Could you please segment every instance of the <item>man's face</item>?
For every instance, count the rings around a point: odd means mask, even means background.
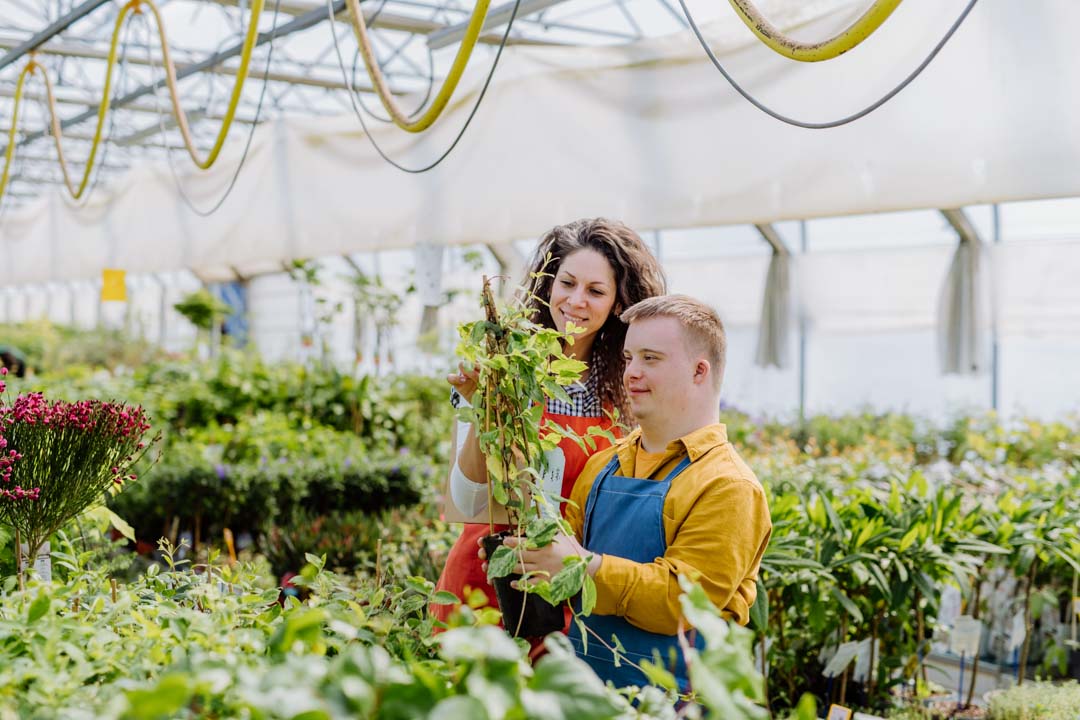
[[[627,362],[623,378],[631,409],[638,421],[663,424],[680,417],[687,411],[696,390],[695,371],[699,363],[689,350],[684,331],[679,321],[671,317],[654,317],[633,321],[628,328],[624,344],[624,357]]]

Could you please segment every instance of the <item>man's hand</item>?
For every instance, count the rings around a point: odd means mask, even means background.
[[[585,557],[591,554],[576,539],[559,532],[550,545],[534,550],[522,548],[521,559],[511,572],[521,574],[538,573],[528,581],[535,584],[544,580],[548,580],[564,568],[564,558],[577,556]],[[602,555],[592,554],[587,569],[590,576],[594,576],[602,563]],[[518,538],[511,536],[504,539],[504,544],[511,548],[518,548]],[[487,559],[482,547],[478,554],[481,559]]]

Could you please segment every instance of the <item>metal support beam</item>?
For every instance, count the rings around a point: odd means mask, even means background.
[[[264,80],[336,90],[349,88],[341,79],[320,78],[316,76],[274,71],[266,73],[264,67],[250,67],[249,76],[254,79]],[[53,41],[38,49],[38,53],[66,57],[106,61],[109,54],[106,49],[90,47],[81,44]],[[146,66],[161,68],[163,63],[160,53],[155,53],[151,59],[144,54],[130,54],[124,60],[131,65]],[[235,76],[238,71],[237,67],[223,65],[212,70],[216,74]],[[0,48],[12,47],[18,44],[17,38],[10,35],[0,35]],[[356,89],[363,91],[373,91],[369,83],[358,83]],[[184,70],[187,65],[181,62],[177,67],[178,72]]]
[[[427,41],[428,47],[433,50],[441,48],[459,42],[464,38],[469,22],[467,21],[432,32],[428,35]],[[514,11],[515,2],[508,2],[489,10],[483,26],[481,32],[489,31],[507,24]],[[566,0],[521,0],[517,12],[517,18],[523,18],[564,2]]]
[[[766,224],[754,224],[755,228],[766,242],[770,245],[775,254],[787,255],[791,255],[790,249],[786,245],[776,229],[771,223]]]
[[[88,106],[95,106],[96,100],[78,96],[65,90],[57,89],[53,97],[57,104]],[[141,103],[133,102],[125,105],[123,109],[132,112],[155,114],[171,114],[171,106],[162,103],[160,107],[150,103]],[[189,119],[193,119],[197,116],[204,119],[219,120],[224,119],[224,113],[210,113],[203,110],[196,110],[188,114]],[[24,91],[22,99],[33,102],[47,103],[47,95],[42,92]],[[235,115],[235,121],[242,124],[252,124],[254,120],[253,116],[249,116]],[[14,88],[0,88],[0,97],[14,97],[15,93]]]
[[[799,417],[800,425],[805,424],[806,414],[807,375],[806,371],[807,357],[808,322],[805,309],[800,302],[798,311],[799,333],[799,374],[798,381],[799,403]],[[808,241],[807,222],[803,219],[800,223],[800,251],[802,255],[806,255],[809,247]]]
[[[384,11],[376,13],[375,2],[367,2],[368,7],[363,8],[366,22],[373,28],[427,35],[449,29],[445,24],[425,18]],[[326,16],[325,5],[321,3],[301,2],[282,0],[280,12],[287,15],[301,15],[317,8]],[[501,43],[501,36],[497,34],[482,34],[478,40],[481,43],[497,45]],[[212,0],[218,4],[228,6],[240,6],[240,0]],[[335,12],[335,19],[342,22],[347,22],[347,18],[339,17],[347,12],[346,8]],[[548,45],[553,43],[521,39],[521,43],[527,44]],[[433,4],[430,9],[437,9]],[[515,44],[512,39],[508,44]]]
[[[992,303],[991,307],[995,315],[991,321],[991,407],[996,412],[1000,410],[1000,339],[998,333],[998,318],[996,314],[996,304]],[[996,203],[992,205],[993,236],[991,241],[995,244],[999,244],[1002,239],[1001,234],[1000,207]]]
[[[526,261],[510,241],[503,243],[490,243],[485,245],[499,266],[500,281],[499,286],[499,295],[504,297],[510,288],[516,287],[517,283],[521,281],[525,271]]]
[[[977,232],[974,226],[962,208],[954,209],[941,209],[940,211],[943,216],[957,234],[962,242],[967,242],[978,243],[981,241]]]
[[[92,12],[102,5],[109,4],[111,0],[88,0],[69,13],[63,16],[0,58],[0,69],[4,68],[38,47],[53,37],[67,29],[70,25]]]
[[[244,43],[241,41],[222,51],[213,54],[201,61],[187,66],[177,72],[177,79],[180,80],[203,71],[216,67],[225,61],[242,53]],[[314,26],[325,20],[327,16],[327,8],[319,8],[310,11],[285,24],[273,31],[273,36],[276,40]],[[115,108],[123,106],[158,89],[165,87],[167,81],[163,78],[155,82],[142,86],[123,96],[112,101],[110,107]],[[98,106],[94,106],[84,112],[65,120],[61,124],[62,130],[97,116]],[[271,30],[258,34],[255,45],[260,46],[271,40]],[[45,132],[37,132],[26,135],[19,143],[21,145],[38,139],[44,136]],[[333,12],[340,12],[345,6],[345,0],[335,0],[333,4]]]

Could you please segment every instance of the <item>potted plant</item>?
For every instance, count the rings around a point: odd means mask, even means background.
[[[117,492],[125,482],[137,479],[131,469],[146,452],[150,444],[143,439],[150,426],[142,408],[94,400],[71,402],[46,400],[40,392],[20,395],[11,403],[0,403],[0,520],[15,529],[16,546],[26,543],[26,557],[33,561],[50,536],[66,523],[100,500],[107,491]],[[16,551],[20,586],[23,580],[22,552]],[[0,380],[0,395],[7,387]]]
[[[581,613],[589,613],[595,600],[595,587],[586,572],[586,558],[569,559],[561,572],[522,591],[510,585],[523,578],[511,572],[518,561],[522,547],[545,547],[560,530],[571,532],[559,514],[558,502],[544,495],[540,482],[544,468],[544,454],[571,433],[553,423],[540,427],[546,397],[567,398],[563,387],[578,380],[586,364],[563,354],[564,343],[573,343],[573,336],[533,323],[523,297],[501,309],[496,306],[489,278],[485,277],[481,296],[485,319],[461,325],[460,355],[479,370],[478,388],[471,407],[458,411],[477,427],[477,439],[487,462],[489,535],[482,540],[488,559],[488,577],[493,584],[506,629],[516,637],[536,637],[562,629],[565,619],[562,603],[584,589]],[[510,530],[496,533],[494,511],[496,504],[505,508]],[[502,543],[511,534],[520,540],[517,551]],[[576,438],[583,443],[592,443],[592,437]]]

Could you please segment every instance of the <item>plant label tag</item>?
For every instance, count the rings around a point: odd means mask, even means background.
[[[958,655],[976,656],[980,649],[982,630],[982,625],[980,621],[967,615],[961,615],[956,620],[950,638],[950,651]]]
[[[560,506],[560,500],[562,496],[563,482],[566,464],[565,454],[560,447],[556,447],[544,453],[545,461],[545,469],[543,470],[541,486],[545,497],[549,504],[549,508],[557,513]]]
[[[23,543],[20,544],[20,551],[22,558],[22,566],[25,572],[32,566],[34,574],[41,580],[45,582],[52,582],[51,565],[50,543],[46,541],[39,549],[37,556],[32,563],[28,555],[29,551],[27,544]]]
[[[873,644],[873,654],[871,651],[871,639],[868,638],[858,643],[857,652],[852,677],[857,682],[864,682],[869,675],[870,671],[871,653],[875,660],[875,666],[879,665],[881,656],[880,647],[880,640]]]
[[[834,704],[830,706],[826,719],[827,720],[851,720],[852,716],[852,710],[839,705]]]
[[[1007,636],[1006,646],[1008,651],[1012,651],[1020,647],[1023,643],[1026,636],[1026,625],[1023,611],[1021,610],[1013,616]]]
[[[859,643],[855,641],[843,643],[839,646],[823,672],[825,677],[834,677],[842,673],[855,657],[858,652],[859,647]]]
[[[103,269],[102,274],[102,279],[101,300],[106,302],[113,301],[118,301],[122,302],[127,300],[126,292],[125,271],[118,269]]]

